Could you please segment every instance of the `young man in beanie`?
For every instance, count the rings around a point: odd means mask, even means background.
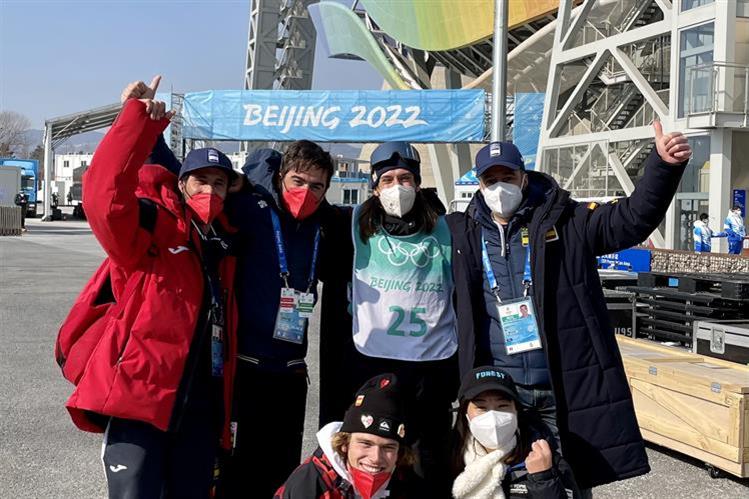
[[[575,202],[549,175],[525,169],[521,155],[513,143],[497,142],[486,145],[476,155],[476,171],[480,186],[466,212],[448,215],[455,249],[454,269],[459,327],[461,372],[465,373],[477,365],[493,365],[507,371],[516,382],[521,402],[539,415],[555,435],[582,489],[647,473],[649,468],[621,358],[610,323],[594,257],[640,244],[657,228],[670,204],[692,151],[682,133],[664,134],[659,121],[654,124],[656,146],[646,162],[644,174],[631,196],[605,205]]]
[[[308,459],[293,472],[286,482],[276,493],[275,499],[345,499],[352,498],[372,499],[387,498],[392,499],[424,497],[421,482],[410,469],[413,459],[412,451],[404,444],[408,427],[401,387],[396,376],[392,374],[381,374],[367,381],[357,392],[353,403],[345,413],[343,422],[330,422],[317,433],[319,447]]]
[[[59,335],[55,353],[66,377],[78,385],[66,405],[76,425],[86,431],[105,431],[102,456],[110,498],[159,497],[204,498],[210,495],[218,447],[230,448],[228,417],[231,402],[235,356],[236,311],[233,299],[233,259],[227,255],[229,227],[221,210],[233,172],[229,158],[213,148],[190,151],[178,175],[157,164],[143,164],[169,120],[164,103],[152,100],[158,84],[158,76],[148,88],[147,98],[125,100],[122,112],[98,147],[94,160],[82,180],[88,218],[93,232],[108,256],[75,304]],[[89,318],[96,318],[81,337],[70,337]],[[104,306],[107,314],[95,315]],[[98,339],[92,346],[90,335]]]

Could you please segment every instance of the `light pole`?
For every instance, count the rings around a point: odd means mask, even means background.
[[[493,66],[492,105],[491,142],[504,141],[506,125],[506,111],[505,107],[507,86],[507,51],[508,29],[508,0],[495,0],[494,35]]]

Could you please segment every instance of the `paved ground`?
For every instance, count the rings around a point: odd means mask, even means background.
[[[0,238],[0,395],[0,498],[90,498],[107,497],[99,458],[101,436],[79,432],[72,425],[63,405],[72,388],[61,376],[53,358],[53,345],[57,330],[79,290],[104,256],[84,222],[57,222],[43,223],[31,220],[30,231],[21,237]],[[649,475],[595,489],[595,498],[730,498],[749,497],[749,480],[710,479],[701,463],[656,447],[648,451],[653,470]],[[316,347],[314,340],[309,356],[312,366],[305,448],[308,453],[314,446],[314,422],[317,416],[317,396]]]

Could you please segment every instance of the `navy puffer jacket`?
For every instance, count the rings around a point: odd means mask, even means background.
[[[631,196],[613,204],[600,205],[575,202],[551,177],[535,172],[529,172],[530,185],[548,181],[553,186],[541,205],[534,209],[529,224],[531,254],[532,294],[537,308],[542,340],[557,405],[559,430],[563,453],[573,470],[579,486],[585,488],[644,474],[650,470],[621,358],[611,325],[597,270],[596,256],[621,250],[643,242],[661,222],[677,188],[686,165],[668,165],[653,151],[647,160],[645,172]],[[483,277],[481,257],[481,224],[475,217],[475,209],[463,213],[455,213],[447,216],[453,239],[453,271],[455,276],[460,368],[462,374],[476,366],[491,363],[492,357],[481,337],[486,314],[483,297]],[[554,227],[559,239],[547,242],[546,234]]]

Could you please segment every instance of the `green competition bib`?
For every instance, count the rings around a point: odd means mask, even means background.
[[[359,212],[355,210],[352,227],[355,253],[352,285],[353,331],[354,344],[361,353],[368,356],[401,360],[424,361],[445,359],[453,355],[457,348],[456,320],[452,302],[453,285],[451,266],[451,237],[444,218],[440,217],[434,231],[428,234],[421,232],[408,236],[391,236],[381,229],[365,243],[360,239],[358,218]]]

